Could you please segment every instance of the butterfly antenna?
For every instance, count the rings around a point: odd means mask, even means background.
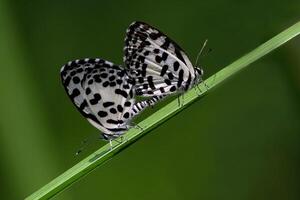
[[[208,41],[208,39],[206,39],[203,44],[198,54],[197,53],[196,61],[194,66],[197,66],[198,61],[200,56],[201,56],[206,45]]]
[[[82,152],[83,152],[84,149],[88,146],[96,141],[94,135],[92,135],[88,137],[81,142],[81,145],[77,151],[76,150],[75,156],[77,156]]]

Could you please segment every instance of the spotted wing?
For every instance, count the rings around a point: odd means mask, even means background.
[[[134,102],[132,84],[124,69],[107,61],[100,59],[85,59],[83,60],[78,60],[70,62],[62,68],[61,75],[63,84],[69,96],[74,104],[84,117],[86,117],[90,123],[107,135],[117,135],[127,130],[130,119],[130,113],[135,101]]]
[[[143,22],[134,22],[129,27],[126,33],[124,53],[125,53],[124,60],[126,66],[130,71],[132,75],[136,80],[137,95],[148,96],[166,94],[170,94],[179,90],[187,90],[195,76],[194,68],[183,50],[173,41],[167,36],[157,29]]]

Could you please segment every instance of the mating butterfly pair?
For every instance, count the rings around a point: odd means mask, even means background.
[[[201,81],[201,77],[203,73],[202,69],[193,66],[184,51],[173,41],[159,30],[143,22],[133,22],[126,31],[124,54],[124,58],[125,68],[99,58],[95,59],[86,59],[71,61],[62,67],[61,72],[61,76],[63,84],[68,95],[81,114],[94,126],[101,131],[104,139],[111,140],[120,136],[129,129],[132,118],[141,112],[147,107],[153,105],[161,99],[166,96],[177,92],[181,93],[186,91]],[[135,96],[149,97],[148,99],[138,102],[135,101]]]

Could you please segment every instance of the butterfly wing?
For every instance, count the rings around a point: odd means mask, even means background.
[[[121,134],[128,129],[128,124],[130,120],[130,114],[132,107],[134,104],[132,85],[124,69],[107,61],[100,59],[86,59],[82,60],[78,60],[70,62],[62,68],[61,73],[62,81],[67,93],[76,107],[84,117],[86,117],[89,122],[106,135],[117,136]]]
[[[195,77],[195,71],[190,61],[182,49],[166,35],[157,29],[143,22],[134,22],[129,27],[126,33],[124,53],[125,53],[124,60],[126,66],[130,71],[132,75],[136,80],[137,95],[148,96],[173,93],[179,90],[187,90],[190,86],[192,81]]]

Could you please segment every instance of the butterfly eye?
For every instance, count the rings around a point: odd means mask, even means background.
[[[202,68],[196,67],[195,68],[197,73],[201,76],[205,73],[204,72]]]
[[[201,67],[200,69],[200,73],[198,73],[202,76],[204,73],[203,69]]]

